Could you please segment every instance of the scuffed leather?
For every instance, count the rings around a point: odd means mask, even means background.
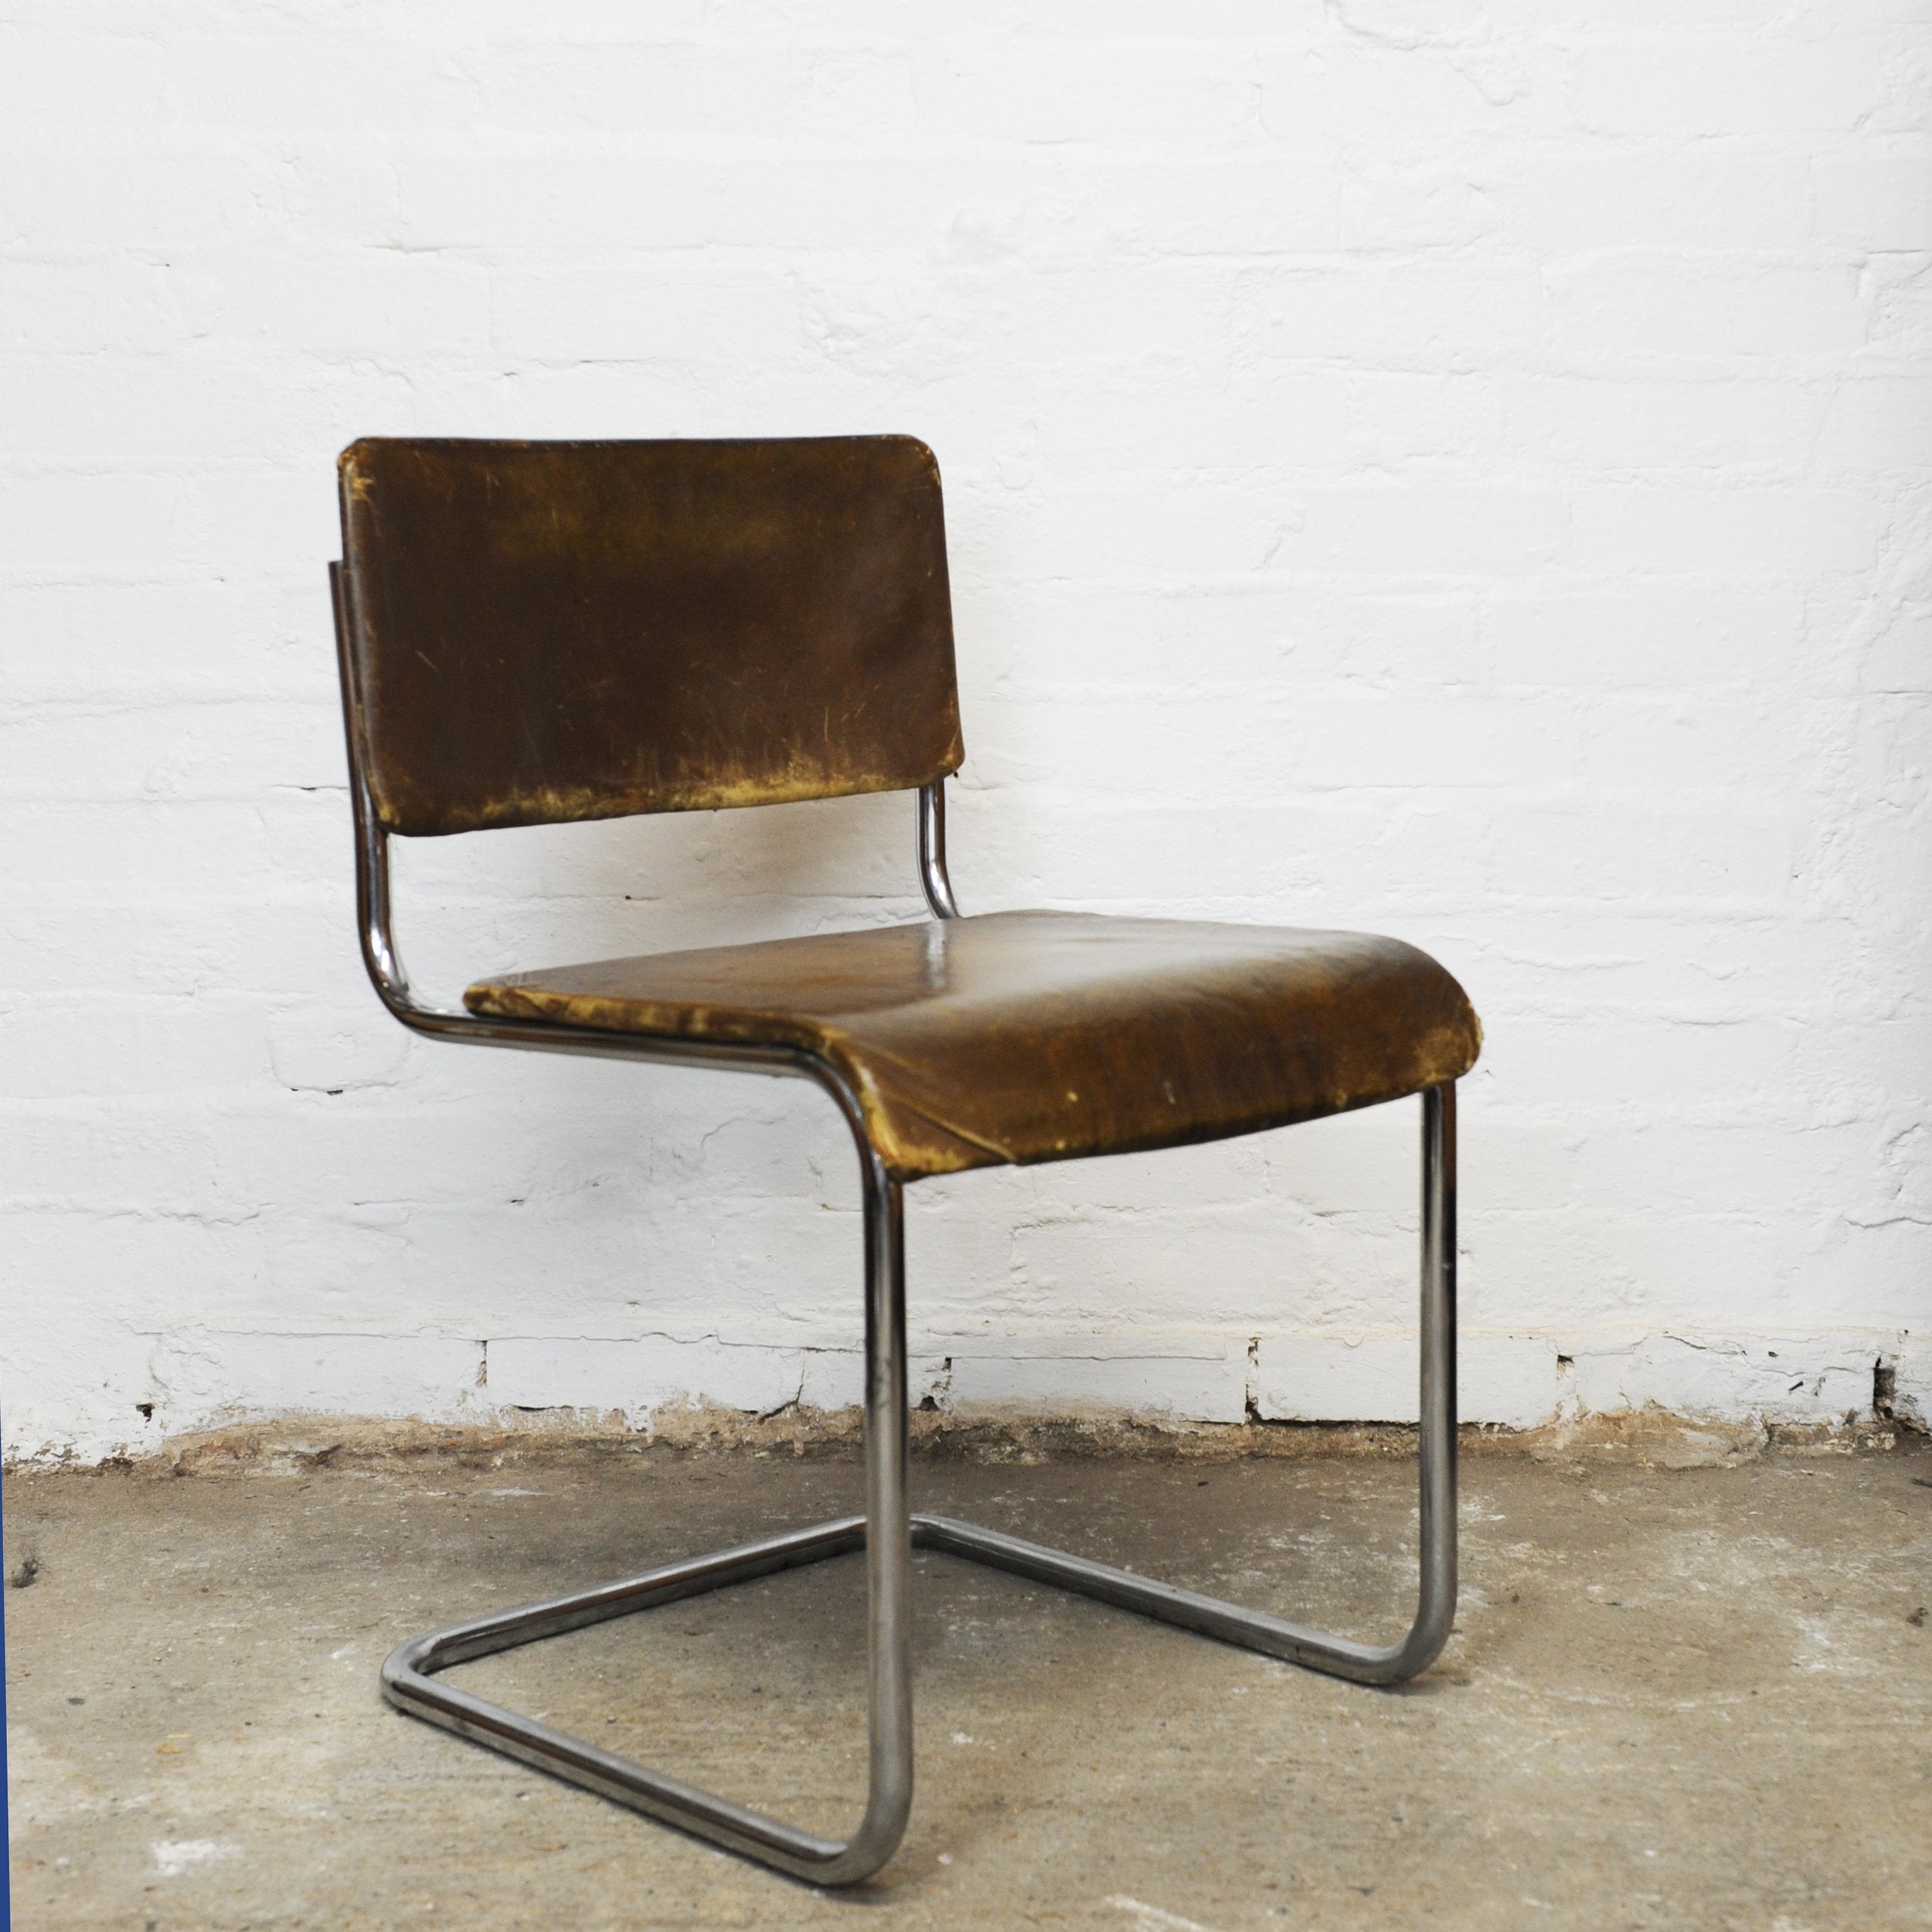
[[[471,1012],[592,1029],[801,1048],[834,1066],[858,1096],[874,1148],[900,1180],[1001,1164],[1029,1164],[1202,1141],[1291,1124],[1393,1099],[1461,1077],[1478,1058],[1481,1028],[1463,991],[1443,967],[1406,943],[1373,935],[1029,911],[605,961],[480,982],[464,995]]]
[[[563,443],[372,438],[352,444],[339,460],[352,726],[379,822],[390,832],[423,835],[661,811],[742,805],[912,787],[955,770],[962,761],[941,496],[932,452],[913,437],[883,436],[799,440]]]

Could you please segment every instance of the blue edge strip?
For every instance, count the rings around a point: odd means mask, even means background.
[[[5,1818],[8,1801],[5,1794],[6,1766],[5,1733],[5,1602],[7,1586],[3,1563],[0,1564],[0,1818]],[[0,1932],[11,1932],[10,1855],[0,1866]]]

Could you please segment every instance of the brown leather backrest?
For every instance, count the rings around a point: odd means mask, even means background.
[[[444,439],[365,438],[341,456],[345,675],[352,737],[381,825],[393,832],[419,835],[664,811],[765,803],[915,787],[954,770],[961,760],[940,487],[932,453],[914,438],[885,436],[779,440],[528,443]]]

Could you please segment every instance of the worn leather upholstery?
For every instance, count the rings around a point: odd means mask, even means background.
[[[378,821],[391,832],[423,835],[652,811],[766,803],[914,787],[957,769],[961,758],[940,488],[931,451],[912,437],[883,436],[774,440],[562,443],[374,438],[354,443],[339,459],[351,719]]]
[[[913,787],[956,770],[961,757],[940,492],[931,452],[910,437],[873,437],[750,442],[543,443],[369,438],[342,454],[344,674],[352,750],[382,828],[409,835]],[[567,1027],[796,1049],[831,1066],[857,1098],[876,1151],[898,1179],[1167,1145],[1255,1131],[1387,1100],[1460,1077],[1477,1057],[1480,1029],[1462,991],[1438,964],[1403,943],[1359,934],[1023,912],[559,968],[478,984],[466,995],[471,1010]]]
[[[1477,1059],[1481,1029],[1463,991],[1442,967],[1406,943],[1371,935],[1027,911],[604,961],[481,981],[465,995],[471,1011],[600,1030],[798,1047],[831,1063],[858,1097],[875,1149],[900,1180],[997,1164],[1027,1164],[1199,1141],[1275,1127],[1387,1100],[1460,1077]]]

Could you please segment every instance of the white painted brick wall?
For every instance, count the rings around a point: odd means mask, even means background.
[[[688,1396],[761,1409],[856,1393],[856,1176],[829,1107],[784,1083],[461,1053],[407,1039],[376,1008],[352,946],[349,842],[322,565],[336,550],[332,457],[360,433],[654,436],[911,430],[946,468],[969,762],[955,798],[956,876],[973,908],[1031,904],[1387,929],[1434,949],[1465,980],[1489,1030],[1464,1107],[1467,1410],[1509,1423],[1649,1401],[1731,1415],[1832,1416],[1869,1403],[1875,1362],[1932,1413],[1932,1026],[1927,1025],[1932,577],[1932,9],[1917,0],[992,0],[988,2],[352,0],[0,0],[0,1399],[16,1452],[97,1455],[226,1417],[299,1408],[475,1418],[559,1405],[650,1413]],[[1399,1417],[1411,1402],[1413,1109],[1406,1107],[1240,1144],[921,1186],[910,1198],[917,1379],[938,1400],[1233,1416]],[[419,976],[443,992],[485,969],[912,916],[909,807],[877,799],[767,813],[509,833],[408,849],[403,929]]]

